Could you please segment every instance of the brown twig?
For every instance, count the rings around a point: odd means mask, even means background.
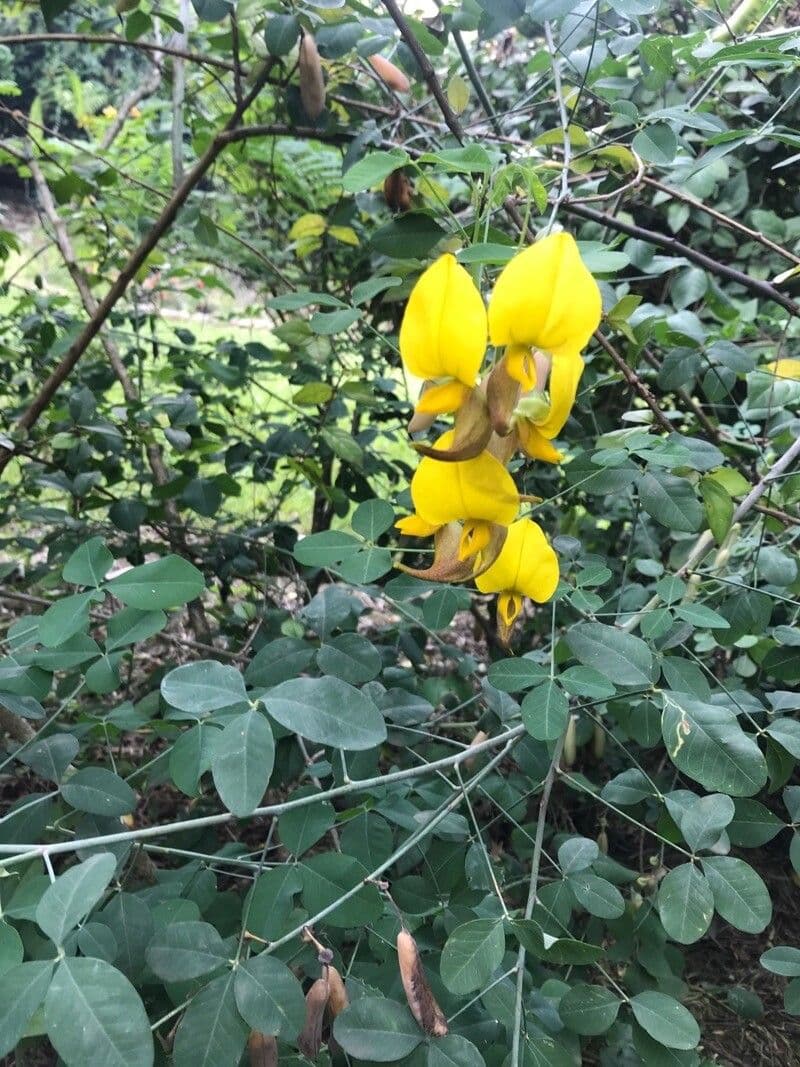
[[[102,46],[120,46],[148,52],[160,53],[188,60],[196,63],[234,72],[234,63],[177,47],[140,40],[128,40],[117,35],[59,32],[50,33],[28,33],[0,36],[0,45],[12,46],[16,45],[55,42],[75,43]]]
[[[672,433],[674,428],[669,420],[660,408],[648,386],[627,363],[621,355],[598,329],[594,334],[595,338],[621,372],[626,381],[631,388],[646,404],[653,414],[659,426],[667,432]]]
[[[562,206],[565,211],[607,227],[621,233],[634,237],[683,257],[714,274],[741,285],[761,297],[770,300],[779,305],[795,317],[800,317],[800,306],[766,282],[752,277],[735,268],[714,259],[706,254],[692,248],[673,237],[626,222],[613,215],[599,212],[582,204],[565,201]]]

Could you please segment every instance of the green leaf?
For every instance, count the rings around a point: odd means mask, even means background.
[[[652,654],[644,641],[615,627],[593,622],[584,622],[574,626],[566,633],[566,641],[571,651],[582,664],[593,668],[617,685],[646,686],[652,682],[653,661]]]
[[[742,730],[734,713],[728,709],[694,700],[682,694],[668,694],[662,716],[662,734],[669,755],[676,767],[708,789],[734,796],[750,796],[758,792],[767,781],[767,768],[765,759],[754,740]]]
[[[485,1067],[485,1060],[474,1044],[461,1035],[449,1034],[430,1043],[427,1056],[426,1067]]]
[[[124,608],[108,619],[106,625],[106,636],[105,647],[107,652],[143,641],[161,631],[167,623],[167,617],[162,610],[144,611],[134,608]]]
[[[256,808],[264,797],[274,765],[275,747],[272,731],[266,718],[261,712],[252,710],[235,717],[228,722],[215,744],[211,768],[215,785],[223,803],[235,816],[242,817],[248,815]]]
[[[355,1058],[375,1062],[396,1062],[411,1053],[424,1038],[416,1021],[406,1007],[390,1000],[374,997],[361,997],[336,1017],[333,1029],[334,1036],[344,1051]]]
[[[667,1047],[682,1050],[688,1050],[696,1047],[700,1039],[700,1031],[696,1021],[690,1012],[674,998],[656,991],[645,991],[634,996],[631,1000],[630,1005],[637,1022],[654,1040]]]
[[[120,892],[115,895],[97,918],[109,928],[117,943],[118,951],[113,963],[130,979],[138,982],[145,967],[145,953],[153,935],[154,923],[150,908],[140,896],[126,892]]]
[[[714,900],[710,885],[702,873],[692,864],[687,863],[669,871],[659,886],[658,907],[662,924],[670,938],[682,944],[691,944],[699,940],[707,931],[713,918]]]
[[[209,22],[219,22],[230,15],[234,5],[234,0],[191,0],[193,8],[195,9],[199,19]]]
[[[557,684],[552,680],[548,680],[542,685],[538,686],[526,695],[521,706],[522,720],[528,733],[535,739],[541,741],[557,740],[565,730],[569,716],[569,710],[567,698]]]
[[[0,977],[21,963],[24,957],[24,949],[22,941],[16,929],[7,922],[0,920]]]
[[[465,995],[479,989],[485,984],[502,961],[505,950],[505,935],[502,919],[476,919],[456,927],[448,938],[442,952],[440,967],[442,980],[450,992],[459,995]]]
[[[394,509],[388,502],[378,499],[364,501],[358,505],[353,515],[351,523],[354,530],[363,537],[371,541],[376,541],[384,533],[390,529],[395,519]]]
[[[312,534],[298,541],[293,551],[294,558],[303,565],[314,567],[324,567],[333,566],[360,552],[363,546],[359,540],[350,534],[340,531],[325,531],[318,534]]]
[[[764,968],[772,973],[788,977],[800,977],[800,948],[789,946],[776,946],[764,952],[760,958],[760,963]]]
[[[351,166],[344,174],[342,180],[342,187],[344,192],[353,194],[366,190],[383,181],[391,173],[408,163],[410,158],[403,149],[393,149],[388,151],[376,151],[370,152]]]
[[[314,659],[314,648],[306,642],[296,638],[284,637],[270,642],[258,651],[246,668],[244,676],[249,686],[258,687],[270,687],[302,674]]]
[[[331,906],[344,894],[362,884],[369,872],[353,857],[331,852],[321,853],[303,861],[300,870],[303,886],[303,901],[306,909],[312,916]],[[325,919],[325,923],[335,927],[362,926],[376,920],[383,910],[381,899],[375,886],[370,884],[364,886],[333,910]]]
[[[192,999],[177,1028],[173,1050],[173,1067],[220,1067],[239,1063],[246,1044],[250,1028],[242,1019],[236,1007],[234,988],[234,971],[212,980]]]
[[[99,537],[93,537],[78,547],[69,558],[64,566],[62,573],[63,579],[68,583],[98,588],[114,562],[114,557],[105,545],[103,538]]]
[[[128,606],[148,611],[181,606],[201,595],[205,588],[205,581],[201,572],[189,562],[176,555],[167,555],[156,561],[132,568],[106,583],[105,589]]]
[[[340,575],[347,581],[358,585],[369,584],[390,571],[394,567],[391,552],[387,549],[368,545],[357,554],[343,561],[338,568]]]
[[[232,707],[248,700],[242,675],[236,667],[219,663],[215,660],[202,660],[175,668],[167,673],[162,680],[160,688],[164,700],[173,707],[199,717],[219,709]]]
[[[323,837],[335,824],[335,812],[331,804],[323,800],[318,800],[313,804],[288,810],[278,817],[278,831],[280,839],[286,849],[295,856],[300,856]],[[293,799],[313,795],[315,791],[313,786],[295,790],[292,795]]]
[[[775,719],[767,725],[766,732],[785,749],[792,756],[796,759],[800,759],[800,721],[784,716]]]
[[[700,490],[704,505],[707,522],[717,544],[721,545],[727,536],[732,523],[734,511],[734,503],[729,493],[719,482],[716,478],[706,476],[700,479]]]
[[[549,674],[548,668],[524,657],[499,660],[490,664],[488,670],[488,681],[496,688],[503,692],[512,693],[521,691],[540,684],[548,678]]]
[[[382,716],[370,699],[347,683],[331,676],[318,679],[305,678],[292,679],[279,685],[263,698],[269,714],[284,726],[312,741],[351,751],[367,749],[382,743],[386,737],[386,727]]]
[[[409,212],[383,225],[373,232],[370,242],[372,248],[376,253],[399,259],[424,259],[437,243],[446,235],[444,230],[432,217],[420,212]]]
[[[729,624],[725,618],[705,605],[689,602],[689,603],[677,605],[674,610],[676,616],[688,622],[693,626],[703,628],[728,628]]]
[[[265,27],[264,36],[267,48],[271,55],[280,56],[287,55],[297,43],[300,32],[300,24],[296,15],[290,14],[279,14],[270,16]]]
[[[796,1016],[800,1015],[800,980],[794,979],[787,984],[784,993],[784,1010],[789,1014]]]
[[[42,643],[49,647],[55,647],[63,643],[75,634],[88,628],[89,622],[89,606],[93,598],[91,591],[65,597],[50,605],[40,618],[38,636]]]
[[[323,644],[317,654],[317,664],[323,673],[333,675],[350,684],[357,685],[363,684],[376,678],[381,671],[382,663],[380,653],[370,641],[357,634],[345,633],[331,639],[329,643]]]
[[[73,734],[56,734],[28,744],[15,757],[28,766],[43,778],[57,783],[80,749],[80,743]]]
[[[183,921],[169,924],[156,932],[146,951],[146,961],[155,974],[166,982],[181,982],[200,977],[219,968],[230,958],[230,951],[215,928],[208,923],[195,921]]]
[[[741,847],[759,847],[771,841],[784,827],[784,823],[772,812],[758,801],[748,799],[736,798],[734,818],[727,827],[727,833],[732,844]]]
[[[419,163],[433,163],[450,173],[481,173],[488,174],[493,168],[493,163],[489,154],[481,144],[472,144],[461,148],[445,149],[435,152],[423,153],[419,158]]]
[[[621,1002],[620,998],[605,987],[597,985],[579,984],[573,987],[562,997],[558,1007],[559,1014],[564,1024],[572,1031],[582,1036],[595,1036],[606,1032],[616,1020]]]
[[[581,966],[597,962],[604,954],[603,949],[599,946],[571,938],[563,937],[552,939],[548,938],[544,958],[547,962],[555,964]]]
[[[743,860],[733,857],[714,856],[703,858],[703,868],[713,893],[715,907],[720,916],[737,929],[747,933],[761,933],[772,919],[772,906],[768,889],[759,875]]]
[[[599,847],[594,840],[583,837],[573,837],[561,844],[558,850],[558,864],[564,876],[585,870],[590,867],[598,857],[600,853]]]
[[[635,135],[632,142],[632,148],[644,161],[662,166],[666,166],[672,163],[677,153],[678,145],[677,138],[671,127],[667,123],[659,122],[647,126]]]
[[[25,1034],[29,1022],[44,998],[48,988],[53,968],[53,962],[48,960],[26,962],[13,967],[0,977],[0,1057],[4,1057],[13,1051]]]
[[[680,821],[680,828],[686,842],[693,851],[708,848],[716,844],[722,832],[733,819],[735,812],[734,801],[726,794],[711,794],[692,803]]]
[[[654,519],[669,529],[693,533],[701,528],[704,510],[696,498],[692,485],[688,480],[660,471],[651,471],[642,476],[639,482],[639,491],[642,508]]]
[[[149,1021],[138,993],[119,970],[102,960],[78,957],[65,959],[59,964],[45,1000],[44,1019],[48,1037],[58,1053],[67,1064],[102,1064],[106,1067],[151,1067],[154,1059],[153,1041]]]
[[[57,877],[41,897],[36,909],[36,922],[56,946],[62,946],[65,935],[81,922],[100,900],[114,874],[116,867],[116,859],[111,853],[102,853],[93,856]]]
[[[619,890],[610,882],[587,871],[582,871],[570,875],[567,879],[567,883],[575,899],[589,914],[606,919],[615,919],[621,917],[625,910],[625,902]]]
[[[65,801],[77,810],[105,816],[118,816],[128,814],[134,810],[136,803],[136,795],[128,783],[108,769],[101,767],[87,767],[78,771],[62,784],[61,793]]]
[[[361,318],[362,312],[355,308],[344,308],[329,312],[316,312],[309,318],[309,325],[313,332],[321,336],[332,336],[346,330]],[[333,394],[331,388],[325,383],[318,383],[325,386],[327,394],[319,399],[311,397],[308,393],[308,386],[304,386],[293,398],[295,403],[317,405],[326,402]]]
[[[234,985],[236,1004],[242,1018],[254,1029],[293,1041],[302,1028],[305,1016],[305,1000],[299,981],[284,963],[274,957],[261,953],[240,965],[236,971]]]

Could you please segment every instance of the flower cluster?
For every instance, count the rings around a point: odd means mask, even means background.
[[[402,568],[425,579],[446,582],[474,580],[481,592],[499,594],[498,611],[501,638],[506,642],[525,596],[542,603],[553,597],[559,578],[557,557],[540,526],[528,517],[518,518],[522,498],[506,466],[517,451],[551,464],[563,458],[553,443],[571,413],[584,364],[581,353],[600,321],[601,299],[598,286],[581,259],[577,246],[570,234],[556,232],[514,256],[499,275],[487,308],[468,271],[450,254],[442,255],[423,273],[411,292],[400,330],[400,354],[406,370],[424,382],[410,427],[412,433],[428,428],[438,415],[455,413],[454,426],[432,445],[415,445],[423,457],[409,487],[416,512],[396,524],[404,534],[435,537],[434,565],[425,571]],[[481,380],[480,376],[488,342],[503,353]]]

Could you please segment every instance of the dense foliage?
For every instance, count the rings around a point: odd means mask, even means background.
[[[795,277],[800,273],[800,32],[792,5],[764,2],[670,5],[651,0],[455,0],[420,11],[392,0],[47,0],[6,4],[0,25],[0,419],[0,789],[0,1056],[70,1067],[394,1063],[418,1067],[566,1067],[585,1064],[796,1063],[800,1012],[800,608],[800,367]]]

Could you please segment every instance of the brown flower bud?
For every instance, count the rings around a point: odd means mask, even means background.
[[[326,93],[320,58],[314,38],[308,33],[304,33],[300,44],[298,64],[301,100],[305,111],[310,119],[315,120],[320,116],[325,107]]]
[[[329,992],[328,1009],[332,1018],[336,1018],[349,1005],[349,1001],[344,982],[340,973],[333,965],[328,968]]]
[[[448,1032],[447,1021],[431,990],[427,980],[415,940],[407,929],[402,928],[397,937],[397,948],[400,973],[409,1008],[422,1029],[431,1036],[445,1036]]]
[[[378,54],[374,54],[368,57],[368,61],[377,75],[388,87],[396,92],[404,93],[410,90],[411,84],[408,78],[395,64]]]
[[[250,1033],[248,1041],[248,1054],[250,1067],[277,1067],[278,1061],[278,1053],[276,1040],[274,1036],[264,1034],[255,1030]]]
[[[411,204],[411,198],[413,190],[412,184],[403,171],[398,169],[389,174],[384,183],[383,188],[384,197],[389,208],[396,213],[409,211]]]
[[[306,1017],[303,1029],[297,1039],[298,1048],[302,1053],[310,1058],[315,1059],[320,1050],[322,1042],[322,1030],[325,1011],[329,997],[329,982],[327,974],[328,968],[326,967],[322,976],[313,983],[306,994]]]

